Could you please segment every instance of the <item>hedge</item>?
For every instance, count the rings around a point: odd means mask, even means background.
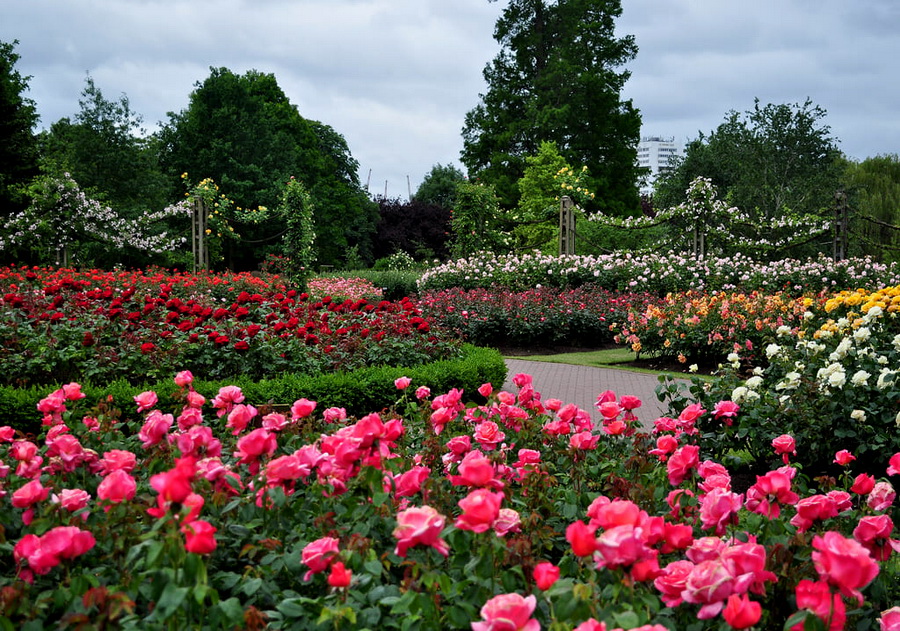
[[[463,347],[464,354],[461,359],[439,361],[411,368],[386,366],[375,366],[352,372],[339,372],[314,376],[294,374],[286,374],[277,378],[258,381],[239,378],[217,381],[207,381],[196,375],[193,384],[196,390],[211,400],[222,386],[233,385],[240,387],[248,400],[256,404],[267,403],[278,408],[289,405],[301,397],[317,401],[319,411],[329,407],[343,407],[353,417],[390,407],[399,397],[394,381],[403,375],[412,379],[411,387],[428,386],[435,395],[456,388],[463,389],[473,401],[478,399],[477,388],[486,381],[501,387],[508,371],[498,350],[467,345]],[[4,424],[28,434],[40,434],[41,415],[36,409],[37,402],[64,384],[37,386],[26,388],[0,386],[0,418]],[[170,379],[166,381],[135,386],[121,380],[102,385],[82,383],[82,391],[90,401],[130,411],[134,405],[133,396],[150,389],[156,392],[164,410],[167,401],[176,396],[180,388]]]

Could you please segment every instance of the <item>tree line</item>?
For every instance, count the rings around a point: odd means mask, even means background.
[[[372,199],[359,183],[358,166],[343,136],[326,123],[305,118],[278,85],[274,75],[252,70],[240,76],[226,68],[210,68],[210,76],[196,83],[185,110],[171,113],[155,133],[147,134],[125,95],[110,101],[88,75],[77,112],[34,134],[38,120],[35,104],[24,96],[29,79],[16,72],[15,43],[0,43],[0,220],[0,256],[10,261],[49,262],[55,254],[40,244],[40,234],[65,246],[79,264],[186,266],[191,254],[183,247],[162,245],[191,232],[183,197],[207,196],[213,212],[216,265],[252,270],[268,255],[291,254],[291,243],[311,241],[305,258],[319,266],[366,265],[400,251],[420,260],[468,254],[478,249],[555,252],[560,198],[567,195],[577,203],[576,246],[578,253],[598,253],[616,249],[687,248],[684,236],[705,237],[687,217],[709,216],[710,209],[730,218],[707,241],[722,253],[739,252],[770,258],[828,252],[842,239],[842,254],[869,254],[892,261],[900,251],[897,211],[900,198],[900,160],[893,154],[856,162],[845,158],[825,121],[826,111],[812,103],[755,105],[745,113],[730,112],[716,129],[689,142],[685,152],[655,184],[653,196],[640,198],[638,185],[645,174],[636,161],[641,122],[640,110],[620,96],[638,49],[633,36],[617,36],[614,25],[622,10],[621,0],[507,0],[493,33],[501,50],[483,71],[487,88],[464,119],[461,160],[467,174],[452,166],[434,165],[411,200]],[[794,238],[812,225],[841,228],[814,230],[807,239]],[[109,232],[130,232],[111,249]],[[293,216],[298,207],[309,213],[309,222]]]

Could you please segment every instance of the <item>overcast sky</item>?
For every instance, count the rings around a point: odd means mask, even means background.
[[[434,164],[459,164],[463,119],[485,90],[481,71],[500,49],[491,34],[505,3],[482,0],[1,0],[0,41],[18,40],[19,73],[31,76],[29,97],[36,102],[43,127],[79,111],[78,100],[88,74],[109,101],[125,94],[150,131],[167,119],[167,112],[184,110],[194,85],[209,76],[209,67],[225,67],[240,75],[251,69],[272,74],[302,116],[327,123],[344,136],[360,167],[360,179],[374,193],[397,197],[407,198],[407,176],[413,192]],[[750,110],[756,97],[765,103],[802,103],[807,97],[828,112],[826,120],[841,149],[852,159],[900,152],[900,34],[900,0],[625,0],[617,31],[635,36],[639,49],[625,93],[642,113],[644,135],[673,136],[682,142],[717,128],[729,110]]]

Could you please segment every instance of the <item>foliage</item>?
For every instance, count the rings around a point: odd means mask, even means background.
[[[351,155],[344,138],[328,125],[303,118],[278,85],[274,76],[253,70],[239,76],[225,68],[213,68],[208,78],[197,85],[185,110],[173,115],[160,132],[163,163],[173,177],[185,172],[214,179],[238,205],[244,208],[276,208],[283,194],[282,183],[299,173],[315,204],[316,258],[320,264],[337,265],[348,247],[356,245],[363,257],[370,258],[372,236],[378,212],[359,185],[356,161]],[[225,252],[226,263],[232,269],[253,268],[267,251],[262,245],[275,250],[284,227],[284,219],[246,230],[242,241],[229,244]],[[251,241],[254,248],[245,247]]]
[[[747,409],[731,427],[706,426],[714,456],[720,458],[731,450],[745,450],[755,456],[778,435],[789,432],[803,450],[798,459],[807,471],[835,473],[832,463],[834,446],[839,445],[857,455],[866,468],[886,466],[888,452],[900,450],[900,436],[897,432],[897,367],[900,362],[900,329],[896,315],[900,307],[900,287],[893,286],[875,291],[857,290],[840,292],[823,302],[809,302],[807,311],[799,321],[787,322],[775,331],[776,335],[760,352],[765,354],[764,362],[749,360],[747,352],[739,351],[729,358],[735,370],[727,372],[711,389],[694,383],[689,396],[705,406],[720,398],[729,398]],[[758,366],[748,379],[745,371],[748,364]],[[766,466],[764,458],[755,463],[757,468]],[[675,408],[682,400],[675,396]]]
[[[579,288],[562,291],[550,287],[519,292],[513,292],[500,288],[464,290],[454,289],[425,292],[415,301],[425,316],[433,318],[436,324],[455,332],[471,343],[488,346],[518,346],[528,348],[544,345],[601,346],[612,342],[614,333],[611,329],[615,323],[623,321],[630,310],[639,310],[650,302],[655,302],[650,295],[637,293],[615,293],[585,284]]]
[[[157,212],[165,206],[172,196],[173,187],[158,164],[158,147],[154,138],[146,136],[141,116],[132,110],[127,96],[123,94],[117,101],[107,100],[89,75],[79,101],[80,110],[73,120],[65,118],[55,122],[40,136],[42,159],[45,169],[51,176],[66,171],[87,191],[128,219],[134,220],[146,213]]]
[[[86,195],[68,173],[58,177],[47,175],[35,179],[29,189],[32,202],[27,209],[8,218],[0,228],[0,250],[5,251],[30,248],[33,257],[45,264],[68,265],[72,262],[81,265],[119,260],[129,251],[153,253],[176,250],[186,242],[185,237],[172,235],[158,225],[170,219],[184,219],[186,215],[184,207],[173,206],[158,212],[142,215],[137,219],[130,219]]]
[[[597,194],[591,209],[617,215],[638,209],[636,147],[640,131],[640,115],[629,100],[623,101],[619,95],[630,73],[620,68],[635,57],[637,50],[633,36],[616,37],[613,21],[622,13],[620,0],[570,0],[566,2],[548,2],[544,0],[511,0],[497,21],[494,36],[502,48],[498,56],[483,70],[488,89],[477,106],[466,115],[462,159],[470,174],[495,187],[503,207],[514,208],[519,198],[516,182],[524,175],[526,156],[536,154],[542,141],[555,142],[564,158],[571,164],[586,165],[590,173],[589,188]]]
[[[119,378],[136,383],[148,377],[156,379],[178,367],[215,379],[239,376],[260,379],[287,373],[314,374],[330,371],[346,371],[374,365],[416,365],[459,355],[459,342],[433,327],[408,300],[369,302],[361,299],[337,301],[326,295],[319,300],[285,287],[277,277],[270,283],[246,274],[190,274],[158,270],[146,273],[3,268],[0,308],[0,338],[6,383],[26,384],[85,379],[95,382]]]
[[[739,208],[756,226],[780,220],[786,210],[801,215],[829,216],[833,205],[834,194],[839,188],[840,166],[839,151],[828,126],[824,124],[825,110],[808,100],[802,104],[760,105],[758,98],[753,109],[742,114],[732,111],[715,131],[688,144],[684,155],[673,169],[658,180],[654,196],[654,205],[658,208],[670,208],[682,202],[690,183],[698,176],[709,178],[730,205]],[[785,256],[782,251],[772,255]]]
[[[362,417],[372,409],[386,409],[397,399],[393,381],[406,375],[418,383],[429,383],[437,391],[455,388],[472,392],[485,382],[502,383],[506,375],[506,367],[502,357],[497,350],[462,344],[460,357],[434,361],[416,366],[372,366],[349,371],[303,374],[290,372],[260,380],[243,376],[226,380],[194,379],[195,387],[212,393],[228,385],[238,386],[249,400],[262,401],[281,410],[298,398],[304,397],[318,401],[321,408],[342,407],[351,415]],[[39,400],[47,391],[48,385],[21,387],[0,385],[0,414],[6,423],[15,427],[24,434],[39,434],[41,430],[40,419],[34,416],[34,401]],[[129,404],[142,392],[153,389],[163,401],[177,397],[178,387],[168,379],[156,381],[149,377],[136,385],[120,379],[110,382],[82,382],[82,390],[90,401],[109,401],[118,405]],[[49,386],[63,388],[64,381]]]
[[[15,40],[10,43],[0,41],[0,216],[5,216],[24,209],[27,204],[16,191],[17,187],[24,185],[37,173],[37,146],[33,131],[38,119],[35,103],[25,95],[30,77],[24,77],[14,68],[20,58],[14,51],[19,41]]]
[[[83,625],[149,629],[311,628],[488,629],[510,617],[519,629],[570,628],[715,629],[756,625],[773,629],[837,618],[851,628],[872,628],[880,611],[896,603],[898,570],[893,548],[894,495],[888,482],[863,493],[844,476],[840,483],[814,482],[796,467],[770,471],[783,482],[777,497],[767,498],[761,482],[745,495],[734,491],[727,468],[699,457],[705,441],[692,430],[707,413],[692,406],[673,419],[659,419],[657,448],[645,433],[636,433],[639,399],[602,393],[601,422],[595,428],[587,412],[539,396],[527,375],[516,375],[517,395],[479,387],[483,403],[466,405],[458,389],[433,396],[426,384],[403,378],[392,384],[396,405],[356,418],[302,397],[282,413],[254,406],[239,387],[209,390],[182,371],[172,399],[147,390],[123,409],[87,400],[74,382],[39,401],[48,431],[27,438],[9,426],[1,428],[3,460],[17,465],[2,482],[5,493],[0,505],[6,540],[0,614],[15,628]]]
[[[300,281],[308,275],[315,261],[314,243],[316,237],[314,227],[314,206],[311,198],[302,182],[291,177],[285,186],[278,212],[284,219],[287,231],[283,240],[285,252],[290,259],[291,275],[295,282]]]
[[[464,181],[457,184],[456,204],[451,216],[450,225],[452,233],[451,242],[451,251],[454,257],[468,256],[482,250],[495,251],[508,248],[509,237],[504,231],[497,198],[492,186]]]
[[[880,264],[868,258],[857,258],[836,262],[824,257],[803,260],[789,259],[765,263],[740,255],[699,260],[678,253],[662,254],[640,254],[622,252],[600,255],[545,256],[538,253],[506,255],[498,255],[492,252],[481,252],[466,258],[453,260],[427,270],[418,282],[420,291],[459,288],[463,289],[488,288],[494,285],[522,291],[542,286],[564,288],[573,288],[590,282],[608,290],[629,291],[647,291],[663,296],[668,293],[695,290],[701,291],[742,290],[784,291],[793,295],[845,288],[896,284],[900,282],[900,272],[896,265]]]
[[[420,184],[410,201],[433,205],[449,210],[455,207],[456,185],[467,178],[456,166],[435,164]]]
[[[848,162],[844,175],[844,184],[850,197],[849,204],[852,210],[850,217],[850,252],[865,253],[880,261],[900,261],[900,203],[900,156],[893,154],[867,158],[861,162]]]
[[[400,252],[407,254],[418,260],[424,260],[437,258],[444,260],[448,259],[451,212],[449,207],[422,200],[414,196],[412,201],[402,202],[398,199],[378,198],[379,218],[373,248],[373,254],[376,261]]]

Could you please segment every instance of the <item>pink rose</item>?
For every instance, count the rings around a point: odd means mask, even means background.
[[[158,400],[157,394],[152,391],[145,391],[133,397],[134,400],[137,405],[137,412],[143,412],[152,409],[157,404]]]
[[[887,475],[891,476],[900,474],[900,453],[895,453],[897,454],[892,455],[889,461],[889,465],[887,469]]]
[[[408,377],[404,376],[398,378],[394,381],[395,387],[400,390],[404,390],[404,389],[408,388],[412,380]]]
[[[674,452],[667,462],[667,469],[670,485],[677,486],[681,484],[691,471],[699,466],[699,446],[695,445],[684,445]]]
[[[472,622],[472,631],[540,631],[540,624],[537,620],[530,617],[536,606],[536,597],[532,595],[525,597],[515,593],[497,595],[487,601],[480,611],[482,622]]]
[[[733,593],[735,579],[719,560],[709,560],[696,565],[691,571],[687,578],[682,596],[685,601],[702,605],[697,614],[698,619],[704,620],[712,618],[720,613],[724,606],[726,599]]]
[[[858,542],[852,539],[848,539],[836,531],[829,531],[821,536],[814,536],[812,544],[813,548],[812,557],[815,568],[822,579],[839,588],[843,595],[856,597],[860,606],[864,600],[859,590],[870,583],[878,573],[879,569],[877,564],[866,549]]]
[[[783,435],[776,437],[772,442],[776,455],[782,455],[784,464],[788,464],[789,460],[789,455],[796,455],[796,448],[795,439],[791,436],[787,434],[783,434]]]
[[[851,491],[859,495],[868,495],[874,488],[876,481],[874,476],[863,473],[857,475],[851,488]]]
[[[533,571],[533,576],[536,586],[542,590],[547,590],[560,578],[560,568],[549,562],[542,562],[537,564]]]
[[[845,606],[840,594],[832,592],[831,587],[823,581],[814,582],[808,579],[802,579],[795,589],[797,607],[811,611],[824,622],[830,620],[829,631],[841,631],[845,628],[846,615]],[[804,625],[798,622],[790,631],[803,631]]]
[[[449,555],[449,545],[439,536],[445,525],[445,518],[429,505],[421,507],[412,507],[398,513],[396,518],[398,523],[392,534],[398,541],[394,553],[401,557],[405,557],[409,548],[418,545],[423,545],[432,547],[445,557]]]
[[[520,532],[521,521],[519,513],[515,510],[510,508],[501,508],[496,519],[494,521],[491,526],[497,536],[504,536],[511,532]]]
[[[867,503],[869,507],[876,511],[883,511],[888,509],[894,502],[896,494],[892,486],[889,482],[877,482],[874,486],[867,499]]]
[[[190,553],[205,555],[210,554],[216,549],[217,543],[214,535],[217,529],[207,521],[201,520],[194,520],[185,524],[180,528],[185,537],[185,550]]]
[[[586,524],[582,521],[578,520],[569,525],[566,530],[566,540],[570,543],[574,555],[581,557],[590,556],[597,550],[597,541],[595,535],[597,527],[593,525]]]
[[[756,625],[760,620],[762,611],[761,604],[757,602],[750,601],[746,593],[740,596],[736,594],[729,596],[727,603],[722,613],[724,620],[734,629],[745,629]]]
[[[309,580],[312,575],[319,573],[327,569],[332,560],[339,552],[338,539],[331,537],[323,537],[305,545],[301,553],[301,562],[310,569],[304,575],[303,580]]]
[[[174,417],[170,414],[163,414],[157,410],[152,410],[147,416],[144,424],[139,432],[138,437],[142,440],[142,445],[145,449],[158,444],[165,438],[169,430],[174,423]]]
[[[895,607],[881,612],[879,620],[881,631],[900,631],[900,607]]]
[[[463,512],[457,519],[455,525],[458,529],[468,530],[478,533],[488,531],[499,516],[500,506],[504,497],[503,492],[493,492],[483,487],[472,491],[464,498],[457,503]]]
[[[192,384],[193,380],[193,376],[190,370],[184,370],[186,371],[181,371],[176,374],[174,381],[178,386],[183,388]]]
[[[452,475],[448,477],[454,486],[465,486],[474,487],[497,486],[498,481],[495,480],[495,472],[493,464],[484,454],[477,450],[473,450],[466,454],[457,467],[458,475]]]
[[[99,483],[97,490],[97,495],[98,499],[107,501],[114,504],[123,502],[132,499],[135,495],[137,486],[135,480],[126,471],[119,469],[111,472]],[[110,507],[106,506],[104,510],[108,511]]]
[[[482,421],[476,428],[474,434],[474,438],[485,451],[491,451],[496,448],[498,444],[505,440],[506,436],[499,428],[497,424],[492,421]]]
[[[843,449],[836,452],[834,462],[842,466],[845,466],[857,458],[848,451],[849,450]]]

